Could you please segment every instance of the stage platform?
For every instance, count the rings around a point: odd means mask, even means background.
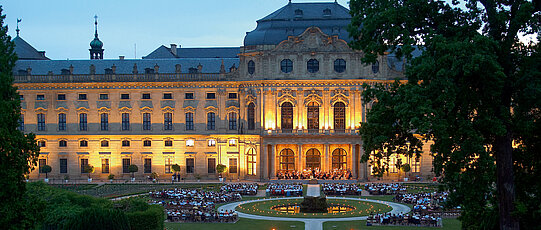
[[[284,179],[272,179],[268,182],[271,183],[295,183],[310,184],[314,184],[333,183],[360,183],[359,181],[355,180],[319,180],[315,179],[309,180],[311,179],[299,180],[301,179],[297,180],[291,179],[292,180]]]

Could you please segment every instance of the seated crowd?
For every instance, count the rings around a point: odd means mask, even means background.
[[[234,210],[224,211],[215,211],[215,204],[234,201],[242,199],[241,193],[203,191],[194,189],[186,189],[176,188],[174,189],[150,192],[150,197],[154,199],[154,203],[163,205],[166,212],[168,221],[177,222],[233,222],[237,220],[237,214]]]
[[[302,180],[307,179],[336,180],[348,180],[352,178],[351,170],[339,169],[335,169],[330,172],[324,172],[317,168],[315,169],[304,169],[301,171],[278,171],[276,175],[277,179],[286,179],[290,180],[293,179],[297,180],[298,179]]]
[[[362,190],[360,185],[359,184],[349,183],[324,183],[322,186],[322,190],[325,195],[361,195]]]
[[[398,214],[400,215],[385,213],[387,214],[372,214],[368,216],[367,221],[367,226],[378,225],[385,225],[408,226],[431,227],[442,227],[442,219],[440,215],[434,214],[421,215],[419,214]]]
[[[369,184],[365,184],[365,190],[366,190],[372,195],[392,195],[400,193],[405,193],[407,188],[400,183],[367,183]]]
[[[438,212],[443,212],[444,205],[447,200],[448,192],[427,192],[425,193],[419,193],[411,194],[413,193],[397,194],[393,199],[394,201],[403,203],[412,204],[414,205],[413,210],[414,213],[427,214]]]
[[[238,193],[242,195],[256,195],[258,190],[258,184],[254,183],[255,184],[241,183],[236,183],[234,184],[226,184],[221,187],[221,191],[231,193],[231,192],[236,193]]]
[[[300,183],[281,184],[279,183],[270,183],[272,184],[268,184],[268,186],[266,190],[266,194],[270,196],[302,196],[303,194],[303,185]]]

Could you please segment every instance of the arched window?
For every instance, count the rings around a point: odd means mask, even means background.
[[[314,148],[310,149],[309,149],[306,154],[306,168],[314,169],[322,167],[321,166],[321,156],[320,151]]]
[[[280,170],[286,171],[290,171],[295,170],[295,158],[294,153],[291,149],[287,148],[281,151],[279,157],[280,166]]]
[[[341,148],[337,148],[339,149],[335,149],[332,153],[332,168],[335,169],[346,169],[347,165],[347,160],[346,162],[347,156],[347,154],[345,150]]]
[[[254,148],[250,148],[247,153],[246,155],[247,157],[247,174],[250,175],[256,175],[256,153]]]
[[[308,72],[313,73],[315,73],[319,71],[319,64],[318,60],[314,59],[310,59],[307,63],[307,68]]]
[[[334,62],[334,70],[339,73],[343,73],[346,69],[346,61],[343,59],[336,59]]]
[[[247,117],[248,126],[248,130],[254,130],[255,128],[255,107],[254,103],[250,103],[248,106]]]
[[[289,102],[284,102],[281,107],[281,128],[283,132],[291,132],[293,128],[293,105]]]
[[[337,131],[342,131],[342,133],[345,129],[345,109],[346,111],[345,104],[342,102],[336,102],[334,105],[334,130]]]
[[[286,59],[282,60],[280,64],[281,70],[284,73],[289,73],[291,72],[293,68],[292,61],[289,59]]]
[[[247,68],[248,72],[251,76],[252,73],[253,75],[255,71],[255,62],[252,60],[250,60],[247,64]]]
[[[312,102],[309,103],[307,107],[307,120],[308,122],[307,127],[309,132],[318,132],[319,130],[319,104],[316,104],[318,103],[312,101]]]

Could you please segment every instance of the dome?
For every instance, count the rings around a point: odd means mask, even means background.
[[[327,35],[336,35],[347,42],[351,41],[347,28],[351,20],[349,10],[337,3],[290,3],[285,6],[257,21],[257,25],[256,29],[246,34],[244,41],[244,46],[263,45],[276,45],[283,41],[288,39],[288,36],[298,36],[308,28],[313,26],[318,28]]]
[[[91,48],[96,49],[101,49],[103,46],[103,42],[101,42],[96,36],[90,43]]]

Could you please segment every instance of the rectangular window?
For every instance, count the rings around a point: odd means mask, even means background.
[[[37,114],[37,121],[38,131],[44,131],[45,129],[45,114],[41,113],[39,114]]]
[[[102,167],[102,173],[109,173],[110,171],[109,159],[101,159]]]
[[[237,139],[229,139],[228,144],[229,142],[229,146],[236,146],[237,141],[235,140]]]
[[[60,101],[66,100],[66,95],[64,94],[58,94],[57,96],[57,100]]]
[[[36,95],[36,100],[45,100],[45,95],[43,94],[40,94]]]
[[[59,143],[59,147],[67,147],[67,141],[65,140],[60,140]]]
[[[193,147],[195,142],[194,139],[187,139],[186,142],[186,146],[189,147]]]
[[[102,113],[101,116],[101,130],[103,131],[107,131],[108,129],[108,114],[106,113]]]
[[[122,147],[129,147],[130,145],[130,141],[128,140],[123,140],[122,143]]]
[[[195,164],[194,163],[194,158],[187,158],[186,161],[186,173],[194,173]]]
[[[19,121],[19,128],[18,126],[19,131],[24,131],[24,114],[21,114]]]
[[[208,145],[209,147],[217,145],[216,144],[216,140],[215,139],[212,139],[208,140]]]
[[[123,173],[130,173],[129,171],[129,167],[131,159],[129,158],[123,158],[122,161],[122,169]]]
[[[65,131],[66,129],[66,115],[65,113],[62,113],[58,114],[58,130],[61,131]]]
[[[231,113],[229,113],[229,130],[237,130],[237,114],[233,112]]]
[[[164,130],[172,130],[173,127],[172,122],[172,113],[164,113]]]
[[[207,93],[206,95],[206,99],[215,99],[216,97],[215,98],[215,93]]]
[[[143,93],[142,95],[142,99],[151,99],[151,97],[150,93]]]
[[[109,94],[100,94],[99,96],[99,100],[108,100],[109,98]]]
[[[24,99],[24,95],[20,94],[19,97],[20,101],[23,101]]]
[[[214,158],[208,158],[208,172],[209,174],[213,174],[216,173],[216,159]]]
[[[152,159],[150,158],[144,158],[144,173],[152,173]]]
[[[78,100],[87,100],[87,94],[79,94],[78,96]]]
[[[85,173],[85,166],[88,165],[88,159],[80,159],[80,167],[81,173]]]
[[[44,173],[42,169],[42,167],[46,165],[46,159],[39,159],[38,161],[39,173]]]
[[[194,99],[194,93],[185,93],[185,99]]]
[[[88,141],[86,140],[81,140],[80,143],[80,147],[88,147]]]
[[[207,114],[207,130],[215,130],[215,113],[211,112]]]
[[[59,169],[60,173],[67,173],[68,171],[67,163],[67,159],[59,159],[60,163],[59,161]]]
[[[415,173],[419,173],[420,172],[421,160],[421,159],[416,157],[412,163],[411,172]]]
[[[146,147],[150,147],[151,145],[151,140],[144,140],[143,142],[143,146]]]
[[[79,119],[80,131],[86,131],[87,129],[87,115],[86,113],[83,113],[79,114]]]
[[[151,130],[151,114],[149,113],[143,113],[143,130]]]
[[[129,115],[131,114],[127,113],[122,113],[122,130],[129,130],[130,128],[130,122]]]
[[[237,173],[237,158],[229,158],[229,173]]]
[[[122,100],[126,100],[130,99],[130,95],[128,94],[121,94],[121,98]]]
[[[170,158],[166,158],[165,161],[165,173],[172,173],[171,169],[172,163],[172,159]]]
[[[44,140],[40,140],[39,142],[38,140],[38,146],[41,147],[46,147],[46,142]]]
[[[163,95],[163,99],[173,99],[172,94],[173,93],[164,93]]]
[[[166,147],[170,147],[173,146],[173,141],[171,140],[165,140],[164,144]]]
[[[193,115],[193,113],[189,112],[187,113],[186,114],[186,130],[194,130]]]
[[[229,99],[237,99],[237,93],[229,93],[228,96]]]

